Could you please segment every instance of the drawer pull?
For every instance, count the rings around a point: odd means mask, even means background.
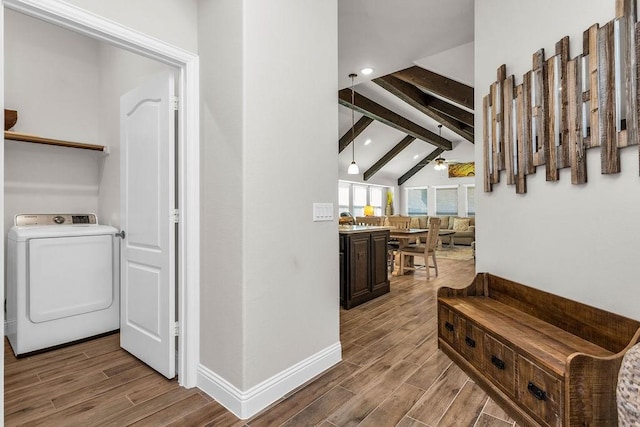
[[[469,347],[474,348],[476,347],[476,341],[469,337],[466,337],[465,340],[465,342]]]
[[[537,399],[542,401],[546,400],[546,392],[538,387],[533,383],[529,381],[528,386],[528,391]]]
[[[502,370],[506,369],[505,368],[505,363],[499,358],[494,355],[492,355],[491,358],[491,363],[499,369]]]
[[[445,322],[445,328],[451,332],[455,331],[454,330],[454,325],[449,322]]]

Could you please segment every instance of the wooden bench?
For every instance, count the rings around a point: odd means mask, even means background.
[[[617,426],[616,387],[618,373],[625,351],[640,340],[640,322],[486,273],[478,273],[471,285],[462,289],[442,288],[438,290],[438,346],[521,425],[568,426]]]

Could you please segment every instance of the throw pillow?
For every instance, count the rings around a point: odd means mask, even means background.
[[[468,231],[469,227],[469,219],[467,219],[455,218],[453,224],[453,230],[456,231]]]
[[[419,227],[417,228],[427,229],[428,227],[428,216],[419,216]]]
[[[440,229],[449,229],[449,216],[441,216],[439,217],[441,220]]]

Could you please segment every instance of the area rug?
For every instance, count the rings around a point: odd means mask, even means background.
[[[459,260],[469,260],[473,259],[473,254],[472,250],[470,246],[455,246],[452,248],[445,246],[440,249],[436,249],[436,258],[450,259]]]

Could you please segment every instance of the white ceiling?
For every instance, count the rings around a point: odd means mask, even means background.
[[[398,113],[437,134],[437,123],[392,95],[370,80],[414,65],[418,65],[469,85],[473,85],[473,55],[474,15],[473,0],[339,0],[339,60],[338,67],[340,88],[351,87],[351,81],[348,75],[353,72],[359,74],[355,81],[355,91]],[[360,167],[360,175],[407,135],[374,120],[356,139],[356,161]],[[416,140],[375,175],[370,181],[390,180],[394,182],[436,147],[423,141]],[[351,129],[351,109],[339,106],[339,136]],[[347,178],[346,169],[351,161],[352,149],[350,144],[339,156],[340,178]],[[455,155],[455,147],[460,143],[471,144],[443,127],[442,136],[454,142],[454,150],[451,154]],[[360,70],[365,67],[370,67],[375,70],[370,76],[362,76]],[[373,140],[368,146],[363,145],[367,139]],[[355,112],[355,122],[361,115]]]

